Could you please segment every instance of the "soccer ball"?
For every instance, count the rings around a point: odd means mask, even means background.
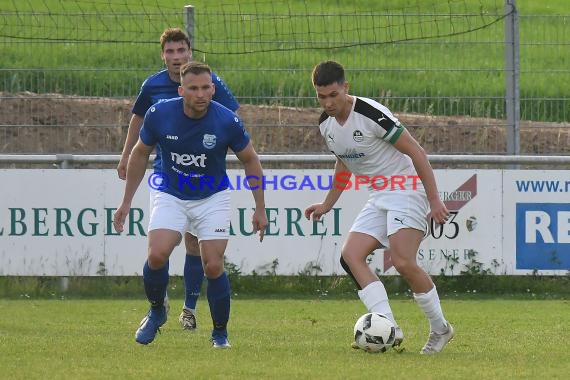
[[[357,320],[354,326],[354,337],[356,345],[361,349],[371,353],[385,352],[392,347],[395,339],[395,326],[387,317],[379,313],[371,312],[363,315]]]

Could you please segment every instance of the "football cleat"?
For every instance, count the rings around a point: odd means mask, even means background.
[[[221,332],[214,330],[212,334],[211,340],[212,342],[212,347],[218,349],[224,349],[231,348],[231,346],[227,337],[227,333],[225,332]]]
[[[169,298],[167,294],[166,295],[164,299],[164,304],[166,312],[166,314],[169,314],[170,309]]]
[[[135,334],[135,338],[136,342],[140,343],[145,345],[151,343],[155,338],[158,331],[160,331],[160,327],[166,322],[167,318],[166,308],[163,306],[158,309],[151,309],[145,317],[141,321],[140,325]]]
[[[192,331],[196,330],[197,326],[196,322],[196,318],[193,312],[190,310],[184,308],[181,313],[179,317],[179,321],[183,329],[186,330]]]
[[[402,343],[404,339],[404,334],[402,329],[399,326],[395,328],[395,336],[394,341],[392,345],[392,347],[399,347]]]
[[[420,352],[422,354],[433,354],[441,352],[447,343],[448,343],[453,339],[454,335],[454,329],[451,324],[447,323],[447,330],[442,333],[438,333],[431,331],[429,335],[428,340]]]

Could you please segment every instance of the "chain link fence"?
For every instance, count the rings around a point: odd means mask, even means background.
[[[119,153],[126,133],[132,103],[144,78],[160,68],[158,36],[166,26],[185,26],[193,36],[194,59],[205,60],[226,81],[242,105],[239,111],[260,153],[324,153],[326,149],[316,126],[319,113],[310,82],[311,66],[323,59],[337,59],[345,65],[352,93],[373,98],[388,106],[407,126],[428,152],[452,154],[474,153],[507,154],[509,132],[515,128],[520,137],[520,154],[568,154],[570,149],[570,66],[570,15],[534,15],[520,13],[512,0],[484,1],[451,0],[425,2],[420,5],[373,11],[316,9],[307,1],[300,10],[287,3],[281,8],[268,1],[233,2],[226,7],[196,6],[189,17],[188,8],[176,6],[121,8],[121,2],[110,2],[104,6],[87,10],[84,2],[75,0],[61,3],[78,5],[72,9],[43,9],[29,2],[13,3],[14,10],[0,10],[0,16],[5,22],[0,28],[0,45],[3,51],[0,68],[0,149],[2,153]],[[514,103],[519,106],[516,126],[507,117],[507,79],[509,75],[518,77]],[[507,59],[507,21],[515,21],[519,32],[515,47],[517,62]]]

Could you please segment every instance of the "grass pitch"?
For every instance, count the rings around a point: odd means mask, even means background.
[[[566,300],[464,300],[443,299],[442,304],[446,315],[456,328],[456,338],[440,355],[423,356],[418,353],[427,338],[428,324],[420,310],[412,300],[395,300],[390,303],[405,333],[404,353],[370,354],[350,348],[353,323],[366,310],[358,300],[301,300],[233,299],[229,330],[232,349],[215,351],[210,347],[209,338],[211,324],[206,300],[200,299],[198,306],[198,331],[191,333],[182,331],[177,320],[182,301],[173,299],[169,320],[153,343],[145,347],[134,342],[134,333],[147,309],[145,300],[0,300],[0,379],[136,379],[145,378],[168,379],[355,379],[378,378],[451,379],[566,378],[570,370],[568,355],[570,348],[570,302]]]

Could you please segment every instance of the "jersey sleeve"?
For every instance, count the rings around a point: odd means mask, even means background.
[[[145,114],[143,124],[140,131],[139,136],[141,140],[145,145],[152,146],[156,145],[158,142],[158,136],[156,132],[158,124],[158,118],[155,106],[151,106]]]
[[[227,108],[235,112],[240,106],[239,103],[225,83],[216,73],[212,73],[212,80],[215,86],[215,91],[213,99]]]
[[[385,141],[393,145],[397,141],[404,131],[405,129],[404,125],[402,124],[398,121],[394,122],[393,122],[391,126],[387,129],[381,138]]]
[[[148,87],[146,85],[147,81],[145,80],[141,86],[139,93],[135,101],[134,105],[132,109],[132,113],[140,116],[144,116],[149,108],[152,106],[152,99],[150,95]]]
[[[233,123],[232,121],[231,125],[232,131],[231,135],[232,137],[229,145],[232,150],[237,153],[241,151],[246,148],[250,141],[250,137],[243,124],[242,120],[236,115],[234,115]]]
[[[382,105],[378,104],[374,105],[357,98],[355,108],[355,110],[368,118],[373,125],[374,134],[380,139],[390,144],[394,145],[404,131],[405,129],[404,125],[400,123],[398,119],[393,115],[389,109]]]

